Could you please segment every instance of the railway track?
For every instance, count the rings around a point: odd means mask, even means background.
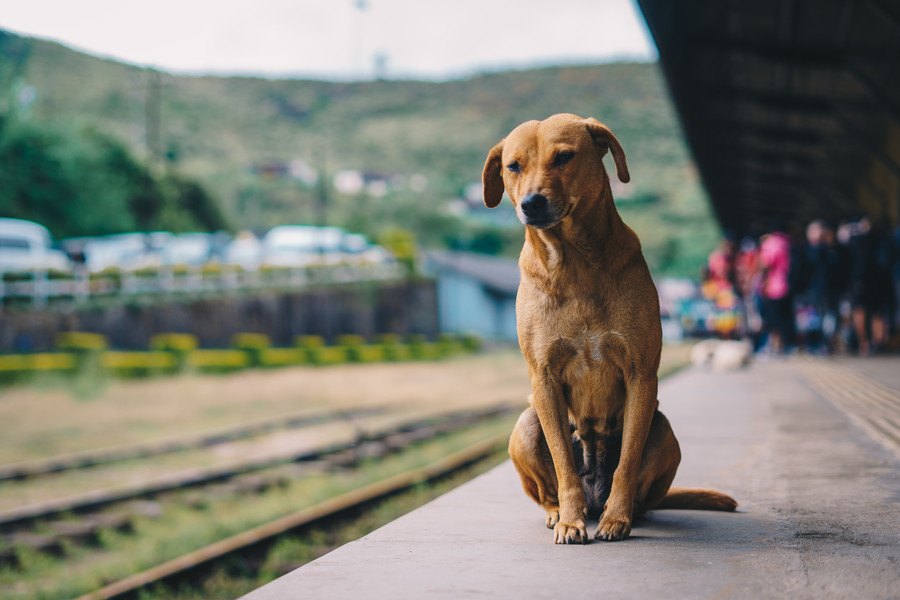
[[[519,409],[519,405],[499,404],[484,409],[461,411],[403,422],[357,438],[351,441],[324,445],[299,452],[178,473],[136,485],[123,486],[31,505],[0,513],[0,564],[16,564],[18,546],[61,555],[67,543],[89,543],[97,539],[100,531],[106,529],[128,531],[137,517],[158,516],[160,506],[152,500],[164,495],[192,489],[197,493],[195,499],[183,498],[184,503],[202,502],[207,495],[258,494],[268,489],[286,484],[300,473],[294,472],[290,477],[283,472],[267,473],[265,469],[293,463],[330,467],[351,468],[361,460],[396,452],[412,444],[466,428],[483,420],[507,414]],[[52,520],[64,514],[70,518]]]
[[[210,447],[253,437],[282,430],[291,430],[341,420],[350,420],[384,414],[390,411],[385,407],[372,407],[341,410],[305,411],[281,417],[258,420],[236,427],[224,428],[186,437],[142,444],[120,446],[65,454],[56,456],[4,465],[0,465],[0,482],[27,479],[72,470],[104,465],[127,460],[141,459],[183,451]]]
[[[153,586],[186,577],[199,569],[210,568],[217,563],[251,553],[257,555],[263,553],[283,536],[296,533],[308,527],[323,523],[329,523],[347,513],[362,509],[374,502],[409,489],[416,485],[445,477],[463,468],[493,455],[505,446],[507,438],[506,434],[489,438],[452,454],[437,462],[374,483],[288,515],[193,551],[144,571],[137,573],[82,596],[77,600],[105,600],[132,597]]]

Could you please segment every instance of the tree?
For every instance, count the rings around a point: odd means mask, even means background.
[[[157,177],[134,158],[121,143],[95,130],[81,131],[66,127],[0,118],[0,216],[28,219],[44,224],[57,237],[96,235],[155,229],[184,230],[217,230],[226,228],[226,223],[214,199],[197,182],[178,176]]]

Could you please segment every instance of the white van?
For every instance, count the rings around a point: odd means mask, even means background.
[[[272,228],[263,238],[264,260],[265,265],[286,267],[299,266],[315,263],[339,262],[341,258],[341,244],[344,233],[341,229],[334,227],[322,227],[298,225],[284,225]]]
[[[20,272],[45,270],[70,271],[72,266],[66,255],[62,251],[51,249],[52,242],[48,229],[37,223],[24,220],[8,218],[0,218],[0,272]]]

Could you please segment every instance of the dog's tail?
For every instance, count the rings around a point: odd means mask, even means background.
[[[737,507],[737,501],[730,496],[715,490],[671,487],[662,501],[654,509],[689,509],[734,512]]]

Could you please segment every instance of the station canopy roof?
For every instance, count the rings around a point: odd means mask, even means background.
[[[773,221],[804,223],[819,218],[835,221],[865,214],[890,224],[900,221],[900,0],[638,0],[659,50],[660,61],[687,138],[722,228],[739,233],[762,229]]]

